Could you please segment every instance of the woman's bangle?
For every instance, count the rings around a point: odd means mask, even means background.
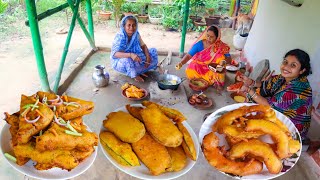
[[[249,86],[250,87],[255,87],[256,83],[255,79],[254,81],[253,79],[252,82]]]

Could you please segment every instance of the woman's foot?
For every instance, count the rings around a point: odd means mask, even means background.
[[[135,81],[140,82],[144,82],[144,79],[140,76],[136,76],[134,79]]]

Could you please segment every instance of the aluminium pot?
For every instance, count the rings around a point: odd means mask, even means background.
[[[169,89],[173,90],[177,90],[180,84],[185,80],[187,79],[185,78],[181,78],[175,75],[169,74],[163,74],[159,75],[157,82],[158,83],[158,87],[163,90]]]

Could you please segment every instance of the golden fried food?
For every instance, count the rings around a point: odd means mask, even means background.
[[[127,103],[126,108],[129,113],[130,114],[134,117],[140,120],[141,121],[143,120],[141,116],[140,112],[143,108],[142,107],[130,106],[130,104],[128,104]]]
[[[242,96],[238,95],[234,96],[233,99],[237,102],[241,103],[245,102],[246,98]]]
[[[217,122],[214,124],[212,128],[213,132],[217,132],[221,134],[223,133],[223,128],[227,126],[232,125],[236,119],[243,117],[244,117],[248,114],[255,112],[258,113],[262,113],[264,117],[268,119],[268,118],[273,117],[274,112],[271,108],[270,106],[260,105],[255,105],[251,106],[243,106],[237,109],[231,111],[222,115],[222,116],[218,118]]]
[[[266,134],[260,131],[245,131],[244,128],[234,127],[236,126],[231,125],[223,128],[223,133],[227,135],[229,137],[233,139],[237,139],[239,141],[244,141],[248,139],[255,138],[261,137],[259,136]]]
[[[290,139],[289,142],[289,150],[290,156],[295,153],[299,151],[301,148],[301,143],[297,140]]]
[[[197,157],[197,153],[195,148],[194,143],[191,136],[188,131],[184,126],[182,123],[178,122],[177,125],[178,128],[183,135],[183,139],[182,146],[185,152],[189,158],[195,161],[196,161]]]
[[[34,142],[29,142],[25,144],[20,144],[14,147],[14,153],[16,157],[26,157],[31,159],[36,162],[35,168],[39,170],[46,170],[55,167],[68,170],[69,171],[76,167],[83,160],[94,152],[93,146],[90,150],[86,151],[82,151],[74,150],[70,151],[62,150],[57,150],[47,151],[41,152],[35,149],[35,145]]]
[[[49,92],[42,92],[40,91],[36,93],[42,103],[43,102],[47,104],[51,107],[55,106],[56,110],[56,114],[57,116],[62,118],[65,120],[70,120],[90,113],[93,112],[94,107],[94,103],[90,101],[87,101],[76,98],[70,96],[62,95],[61,97]]]
[[[219,141],[218,137],[213,133],[215,132],[208,133],[203,139],[202,145],[202,149],[205,157],[209,163],[211,165],[217,169],[224,172],[229,173],[236,175],[243,176],[259,173],[261,172],[263,168],[263,164],[259,161],[252,159],[251,160],[246,162],[236,161],[231,160],[225,157],[221,151],[218,146],[219,145]]]
[[[98,142],[98,138],[96,134],[92,132],[88,132],[85,125],[82,125],[81,130],[77,131],[83,135],[81,136],[75,136],[64,133],[66,132],[64,131],[69,129],[65,126],[61,126],[56,123],[53,122],[47,131],[44,132],[43,135],[37,137],[36,140],[36,149],[41,152],[43,151],[59,149],[62,150],[71,150],[76,149],[82,151],[86,151],[90,150],[93,146],[97,146]],[[72,122],[71,125],[73,124]]]
[[[277,144],[277,148],[276,152],[280,159],[281,159],[285,158],[289,156],[289,139],[285,132],[276,124],[270,121],[264,120],[250,120],[246,121],[247,125],[245,129],[247,130],[245,131],[261,131],[272,136],[272,137],[275,141]]]
[[[146,131],[144,125],[140,121],[129,114],[125,112],[121,111],[117,111],[119,112],[112,112],[108,115],[106,120],[103,121],[103,126],[113,133],[121,140],[128,143],[132,143],[136,142],[141,139],[144,135]]]
[[[247,142],[243,141],[237,144],[236,144],[230,149],[229,154],[231,159],[244,158],[245,158],[247,154],[252,154],[256,157],[264,158],[262,159],[265,164],[270,173],[274,174],[278,174],[281,171],[282,167],[282,163],[281,159],[279,159],[271,147],[267,144],[256,139],[251,139],[253,140],[248,140]]]
[[[165,115],[171,119],[176,122],[181,122],[187,119],[186,118],[180,111],[179,113],[179,111],[168,107],[162,106],[156,103],[149,101],[143,101],[142,104],[143,105],[147,107],[152,104],[156,105]]]
[[[17,135],[16,137],[19,127],[19,120],[20,122],[19,118],[20,114],[21,113],[17,112],[11,115],[9,113],[5,112],[4,115],[5,113],[5,119],[4,119],[10,126],[9,130],[12,138],[11,141],[13,146],[17,145],[18,144],[17,139]]]
[[[135,152],[138,157],[146,166],[153,175],[160,175],[160,174],[165,172],[167,168],[171,167],[171,158],[166,147],[156,141],[147,133],[140,139],[140,140],[132,144],[133,151]]]
[[[50,124],[53,119],[53,115],[54,115],[53,111],[47,106],[43,104],[40,102],[36,103],[37,101],[33,96],[27,97],[29,96],[22,95],[21,98],[19,124],[19,128],[17,134],[17,141],[19,144],[23,144],[28,142],[32,137],[33,136],[37,134],[42,130],[46,128]],[[33,110],[33,112],[31,107],[27,108],[26,106],[31,105],[35,105],[33,104],[37,104],[38,107]],[[38,121],[31,123],[26,121],[26,119],[31,120],[38,119]]]
[[[171,167],[166,170],[168,171],[179,171],[183,169],[186,165],[187,161],[187,157],[182,147],[180,146],[172,148],[173,147],[167,147],[168,152],[169,152],[171,159]]]
[[[99,134],[101,144],[106,151],[120,164],[124,166],[139,166],[140,164],[138,158],[134,152],[133,152],[130,144],[123,142],[116,137],[115,135],[110,132],[101,132],[100,135]]]
[[[143,119],[143,121],[148,131],[153,138],[163,145],[169,147],[175,147],[180,146],[183,140],[183,136],[181,132],[179,130],[168,117],[163,114],[162,112],[156,105],[153,104],[149,106],[141,111],[141,115]]]
[[[143,90],[133,85],[131,85],[131,86],[125,89],[125,93],[126,97],[131,98],[140,98],[144,96],[145,94]]]

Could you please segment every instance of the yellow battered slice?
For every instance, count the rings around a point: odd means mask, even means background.
[[[127,111],[134,117],[140,120],[141,121],[143,120],[141,115],[140,112],[143,108],[141,107],[130,106],[130,104],[127,104],[126,107]]]
[[[103,121],[103,126],[113,133],[121,140],[128,143],[132,143],[136,142],[143,137],[146,131],[144,126],[140,121],[129,114],[125,112],[121,111],[117,111],[119,112],[112,112],[108,115],[106,120]]]
[[[182,134],[179,130],[167,116],[162,113],[162,112],[156,105],[153,104],[149,106],[141,111],[141,115],[143,119],[143,121],[148,131],[153,138],[163,145],[169,147],[176,147],[181,145],[183,139],[183,135]]]
[[[153,104],[154,105],[156,105],[165,115],[171,119],[176,122],[181,122],[187,119],[186,118],[180,111],[179,113],[179,111],[168,107],[162,106],[156,103],[149,101],[143,101],[142,104],[147,107]]]
[[[167,147],[167,149],[170,155],[171,159],[171,167],[166,170],[168,171],[179,171],[183,169],[186,165],[187,161],[187,157],[182,147],[180,146],[174,148],[170,147]]]
[[[20,113],[18,112],[15,113],[11,115],[9,113],[5,112],[5,119],[4,119],[10,126],[9,130],[12,138],[11,141],[13,146],[17,145],[17,135],[16,137],[19,127],[19,120],[20,122],[19,117]]]
[[[152,175],[160,175],[160,174],[165,172],[167,168],[171,167],[171,158],[165,146],[162,145],[156,141],[147,133],[140,139],[140,140],[132,144],[133,151],[135,152],[138,157],[145,165],[148,168]]]
[[[183,136],[183,139],[182,146],[184,150],[188,157],[195,161],[196,161],[197,157],[197,153],[195,148],[194,143],[191,136],[188,131],[184,126],[182,123],[177,123],[178,129],[182,132]]]
[[[62,118],[65,120],[70,120],[90,113],[93,112],[94,107],[94,103],[90,101],[87,101],[76,98],[69,96],[63,95],[59,99],[57,95],[52,93],[39,91],[37,94],[38,95],[41,102],[43,102],[44,97],[45,98],[47,99],[46,103],[51,106],[55,104],[50,101],[58,98],[60,102],[55,102],[57,116]]]
[[[42,151],[59,149],[64,150],[71,150],[76,149],[82,151],[87,151],[98,144],[98,138],[96,134],[92,132],[88,132],[85,125],[80,125],[82,126],[80,130],[79,129],[76,131],[82,134],[82,136],[76,136],[70,135],[65,133],[65,130],[70,130],[65,126],[61,126],[55,123],[52,123],[50,127],[47,131],[45,131],[43,135],[37,137],[36,140],[36,149],[42,152]],[[74,126],[72,122],[71,121],[71,126]],[[78,121],[76,120],[82,118],[78,118],[74,121]]]
[[[48,107],[40,102],[37,104],[38,108],[35,108],[32,112],[32,110],[27,111],[25,110],[29,108],[25,108],[26,105],[35,104],[37,100],[32,96],[28,97],[29,96],[22,95],[21,98],[20,108],[19,127],[17,135],[17,140],[18,144],[23,144],[28,142],[32,137],[33,136],[37,134],[42,130],[46,128],[51,122],[53,119],[54,112]],[[39,120],[37,122],[33,123],[28,123],[25,119],[25,115],[24,117],[23,113],[26,114],[26,117],[33,120],[40,116]]]
[[[122,142],[122,141],[118,139],[115,135],[110,132],[101,132],[99,138],[100,136],[100,140],[101,144],[106,151],[120,164],[126,166],[140,166],[140,164],[138,158],[134,152],[133,152],[131,147],[130,144]]]

